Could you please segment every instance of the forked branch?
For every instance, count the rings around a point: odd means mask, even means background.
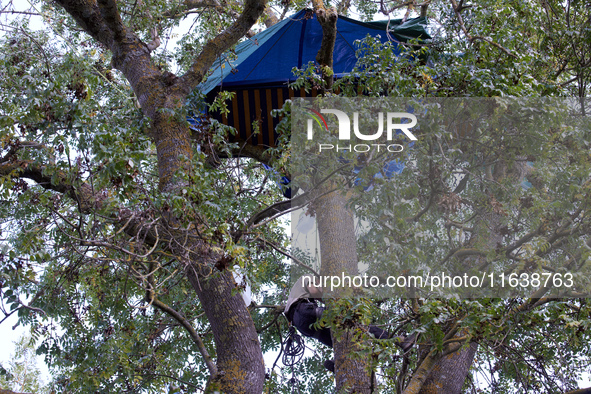
[[[516,57],[513,53],[503,46],[487,37],[482,36],[478,35],[471,35],[465,25],[461,12],[463,9],[468,8],[468,6],[464,6],[462,1],[459,5],[456,0],[450,0],[454,11],[458,20],[460,27],[470,43],[471,43],[477,40],[484,41],[497,48],[509,56]]]

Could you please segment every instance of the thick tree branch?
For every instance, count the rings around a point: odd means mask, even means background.
[[[35,164],[30,161],[24,161],[13,160],[0,164],[0,175],[4,177],[20,178],[24,178],[32,180],[47,190],[53,190],[60,193],[68,193],[71,189],[71,185],[61,181],[64,177],[57,176],[56,179],[58,180],[57,184],[52,183],[52,177],[45,173],[46,167]]]
[[[201,52],[186,74],[179,78],[177,84],[181,90],[187,94],[193,90],[202,80],[213,63],[217,58],[248,32],[250,28],[254,25],[265,9],[266,0],[246,0],[243,12],[233,24],[206,44]]]
[[[268,28],[274,25],[280,21],[280,20],[275,13],[271,8],[272,7],[267,6],[264,11],[266,18],[264,22],[266,27]]]
[[[56,0],[60,5],[72,16],[79,26],[99,42],[106,46],[113,54],[113,66],[123,72],[130,83],[146,116],[155,121],[161,108],[167,108],[166,98],[170,97],[170,101],[178,101],[172,91],[168,92],[168,96],[158,94],[164,89],[167,75],[165,75],[152,64],[148,45],[142,42],[135,33],[125,28],[117,10],[117,6],[114,0],[101,0],[101,6],[94,0],[86,2],[81,2],[74,0]]]
[[[420,390],[441,357],[441,354],[434,349],[424,358],[420,365],[417,369],[413,374],[411,379],[407,386],[403,392],[403,394],[417,394]]]
[[[156,49],[160,46],[161,42],[160,38],[158,34],[158,30],[155,26],[151,31],[151,36],[152,40],[151,42],[147,44],[147,46],[150,52],[154,51]]]
[[[197,265],[204,259],[211,259],[213,254],[209,252],[204,247],[198,246],[199,242],[190,241],[188,245],[183,245],[181,238],[174,235],[180,231],[185,233],[189,230],[181,230],[169,229],[164,237],[160,237],[154,223],[146,223],[146,218],[129,210],[121,209],[113,209],[113,213],[118,212],[117,220],[123,226],[120,230],[131,236],[139,239],[143,242],[156,246],[162,240],[169,243],[168,247],[173,251],[180,252],[195,262],[196,271],[204,271]],[[89,211],[100,207],[102,200],[97,200],[94,194],[90,194],[92,189],[89,184],[83,183],[77,189],[73,188],[64,174],[53,178],[55,182],[51,183],[52,177],[44,174],[44,169],[29,162],[11,162],[13,163],[0,165],[0,175],[18,177],[24,177],[34,180],[47,189],[68,195],[77,201],[81,207],[87,207]],[[156,298],[153,291],[154,287],[153,282],[147,291],[146,298],[153,306],[170,315],[182,325],[188,332],[201,353],[210,372],[210,382],[215,385],[220,375],[216,365],[210,357],[202,340],[188,321],[179,313]],[[106,243],[90,242],[108,248],[116,248],[116,246]],[[243,306],[241,298],[239,303],[235,301],[234,303]],[[122,252],[132,253],[119,248]],[[86,242],[79,238],[78,242]]]
[[[453,357],[452,354],[460,351],[466,342],[470,340],[470,335],[451,338],[446,340],[444,346],[443,351],[439,351],[435,348],[432,349],[423,360],[413,375],[407,386],[403,392],[403,394],[417,394],[421,392],[431,373],[437,366],[439,361],[446,357]]]
[[[25,178],[33,181],[46,190],[51,190],[68,196],[78,203],[78,208],[81,213],[88,213],[102,203],[106,196],[93,190],[92,186],[85,182],[81,181],[72,180],[70,176],[61,170],[51,168],[28,161],[14,159],[4,163],[0,164],[0,175],[15,178]]]
[[[273,204],[270,206],[255,214],[247,223],[245,227],[247,229],[262,222],[263,220],[275,217],[281,216],[281,214],[286,213],[291,210],[296,209],[307,204],[313,200],[333,192],[338,189],[330,189],[322,193],[318,193],[317,189],[319,189],[322,185],[330,180],[334,174],[351,165],[350,164],[346,164],[331,172],[317,183],[316,185],[306,192],[295,197],[290,200],[283,201]],[[239,233],[238,238],[242,235]]]
[[[0,176],[9,177],[17,179],[21,178],[30,179],[45,190],[49,190],[67,196],[77,203],[80,213],[87,214],[103,207],[110,202],[106,194],[96,190],[89,184],[81,180],[73,182],[68,175],[61,170],[55,169],[28,161],[13,160],[0,164]],[[141,236],[144,241],[151,245],[157,243],[158,235],[153,226],[146,226],[146,217],[130,210],[115,207],[111,212],[112,219],[121,225],[120,232],[125,231],[130,237]]]
[[[46,189],[68,195],[78,202],[81,207],[98,208],[97,200],[94,194],[89,194],[92,189],[87,183],[82,183],[79,188],[85,192],[80,193],[69,183],[65,174],[53,178],[54,182],[52,183],[52,177],[43,173],[47,170],[30,162],[13,162],[9,164],[0,165],[0,175],[18,177],[24,177],[33,180]],[[147,291],[146,299],[153,305],[174,318],[186,329],[197,346],[203,357],[210,372],[212,379],[217,379],[218,373],[217,368],[208,353],[200,337],[186,319],[176,311],[156,298],[151,286]],[[141,237],[143,241],[153,245],[158,243],[158,234],[154,226],[146,226],[145,218],[128,210],[114,210],[119,212],[118,220],[123,226],[121,230],[132,236]],[[109,247],[113,245],[103,244],[103,246]]]
[[[430,1],[426,1],[426,2],[420,5],[420,17],[427,17],[427,13],[428,7],[430,3]]]
[[[98,0],[98,2],[101,14],[106,24],[110,29],[113,33],[114,39],[118,41],[122,39],[126,35],[126,30],[118,10],[116,0]]]
[[[110,27],[106,23],[97,3],[96,0],[91,0],[84,2],[73,0],[56,0],[75,20],[81,28],[89,34],[96,40],[101,43],[110,48],[114,38],[114,34]]]
[[[320,66],[323,79],[325,82],[325,89],[329,90],[332,88],[333,80],[333,55],[336,38],[336,24],[338,19],[338,15],[335,8],[325,8],[324,4],[322,0],[312,0],[313,7],[318,21],[322,27],[323,35],[320,48],[315,59]]]
[[[280,215],[294,208],[302,207],[311,201],[312,197],[311,193],[305,193],[297,196],[290,200],[281,201],[273,204],[261,211],[257,213],[247,222],[246,226],[247,230],[248,228],[261,222],[266,219]]]

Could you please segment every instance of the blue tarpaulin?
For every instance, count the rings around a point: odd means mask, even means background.
[[[300,68],[316,58],[322,39],[322,29],[313,12],[309,10],[303,10],[239,44],[234,51],[223,56],[212,68],[212,74],[200,88],[203,93],[208,93],[217,87],[258,86],[262,84],[282,85],[294,79],[292,69],[296,67]],[[390,40],[386,31],[388,27],[390,37],[399,41],[406,41],[411,38],[430,39],[425,29],[426,22],[425,18],[417,18],[409,20],[403,24],[398,20],[364,23],[341,15],[337,21],[337,37],[335,42],[333,70],[337,76],[352,71],[357,61],[355,41],[370,36],[375,37],[379,36],[382,43]]]
[[[306,93],[303,89],[296,91],[288,87],[288,83],[296,80],[292,71],[294,67],[302,68],[309,62],[314,62],[322,41],[322,29],[312,10],[302,10],[241,43],[232,51],[223,55],[213,66],[209,77],[198,89],[207,96],[207,102],[212,102],[220,90],[235,92],[233,99],[228,105],[230,112],[227,116],[211,112],[210,116],[224,124],[232,126],[237,129],[239,139],[254,145],[275,146],[276,136],[274,131],[278,120],[271,117],[271,110],[281,108],[286,100],[293,97],[315,96],[315,91]],[[425,29],[427,23],[425,18],[411,19],[403,23],[399,20],[372,22],[361,22],[340,15],[337,21],[337,35],[335,43],[333,69],[337,77],[352,71],[357,62],[355,41],[364,38],[368,35],[379,38],[383,43],[392,39],[394,43],[416,39],[430,39]],[[256,129],[261,130],[258,135],[253,134]]]

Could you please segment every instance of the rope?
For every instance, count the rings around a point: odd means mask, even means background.
[[[292,324],[289,328],[288,335],[284,344],[284,353],[282,359],[284,366],[292,368],[292,377],[289,381],[289,385],[291,386],[291,394],[299,393],[298,387],[299,383],[296,377],[294,366],[301,361],[304,354],[305,348],[303,339],[296,331],[295,327]]]
[[[304,354],[305,349],[304,342],[302,338],[296,331],[295,326],[290,326],[288,335],[284,344],[284,352],[282,360],[283,364],[288,367],[292,367],[300,362]]]

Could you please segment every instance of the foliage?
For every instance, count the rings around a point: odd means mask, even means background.
[[[0,385],[2,388],[9,389],[20,392],[49,393],[49,389],[42,382],[41,372],[37,364],[37,358],[35,354],[35,345],[32,339],[29,335],[22,335],[15,343],[15,353],[10,355],[10,360],[8,363],[6,373],[0,376]]]
[[[286,301],[290,268],[276,249],[290,249],[283,225],[273,220],[257,226],[249,222],[253,215],[282,198],[271,173],[253,159],[231,157],[237,146],[227,142],[228,129],[203,122],[193,133],[192,158],[178,190],[159,189],[157,149],[152,121],[143,113],[125,76],[112,68],[112,53],[80,30],[73,18],[52,2],[35,3],[46,21],[46,31],[35,31],[22,19],[13,19],[0,39],[1,232],[0,281],[3,314],[17,313],[21,324],[31,325],[60,392],[127,392],[201,391],[210,375],[191,335],[176,320],[153,305],[148,292],[181,313],[201,337],[209,354],[216,356],[212,327],[185,276],[184,241],[195,234],[224,258],[216,262],[227,268],[245,271],[256,298],[250,310],[265,353],[279,350],[287,324],[274,306]],[[398,200],[391,213],[396,225],[366,235],[368,245],[387,237],[392,241],[385,264],[417,264],[427,259],[443,259],[452,246],[466,238],[471,217],[483,206],[504,214],[501,247],[507,247],[538,226],[544,228],[526,252],[538,265],[563,263],[564,252],[580,263],[588,260],[588,218],[572,224],[579,239],[551,238],[566,216],[589,203],[589,132],[583,117],[579,128],[542,135],[540,129],[514,130],[510,144],[499,135],[477,134],[473,140],[456,138],[451,132],[426,134],[407,155],[407,166],[394,182],[381,182],[370,198]],[[381,45],[369,38],[360,42],[358,68],[348,77],[336,82],[332,94],[407,97],[586,96],[589,79],[589,8],[585,1],[502,2],[485,0],[455,13],[448,3],[433,1],[429,8],[435,40],[429,43],[410,43],[400,52],[392,44]],[[472,380],[489,378],[488,392],[554,392],[572,390],[589,364],[589,307],[586,298],[534,301],[524,296],[505,299],[443,300],[429,293],[417,301],[396,298],[366,302],[344,300],[324,317],[329,324],[349,314],[351,324],[380,322],[393,333],[421,333],[420,344],[405,358],[391,341],[371,341],[354,356],[370,359],[383,392],[394,392],[408,384],[430,346],[442,350],[451,325],[479,344]],[[154,27],[164,43],[152,53],[152,61],[163,73],[187,71],[210,38],[233,21],[242,9],[241,2],[227,2],[198,10],[183,8],[181,3],[157,1],[119,1],[118,6],[124,22],[150,43]],[[288,393],[296,386],[303,392],[331,392],[334,381],[321,364],[332,355],[309,339],[306,343],[313,353],[292,369],[269,364],[266,392]],[[269,162],[279,171],[287,169],[292,148],[286,144],[268,151]],[[529,189],[517,187],[512,165],[524,157],[533,164],[528,173]],[[323,84],[314,65],[299,72],[298,87],[313,88]],[[159,110],[182,123],[189,112],[200,113],[191,96],[185,108]],[[277,15],[305,5],[301,2],[270,2]],[[376,2],[356,1],[356,8],[367,18],[375,12]],[[195,19],[173,48],[172,40],[184,18]],[[488,179],[486,172],[507,162],[506,176]],[[385,213],[368,204],[358,213],[372,219]],[[289,112],[280,125],[284,142],[289,136]],[[501,252],[484,244],[489,260],[499,260]],[[172,227],[157,227],[167,218],[182,218]],[[138,219],[141,224],[133,236],[124,230]],[[404,221],[426,207],[430,208],[416,221]],[[460,190],[460,174],[471,178]],[[84,193],[94,197],[89,205]]]
[[[400,155],[361,154],[331,151],[316,161],[317,143],[339,143],[333,135],[322,141],[315,134],[313,154],[307,156],[306,141],[298,140],[294,171],[303,185],[337,171],[344,185],[357,185],[358,195],[350,204],[357,217],[370,222],[371,231],[360,238],[360,259],[377,263],[372,273],[406,275],[440,269],[450,273],[466,273],[466,257],[460,257],[462,247],[474,247],[505,273],[545,269],[571,272],[582,280],[579,289],[585,289],[589,253],[588,222],[580,215],[568,235],[574,238],[555,243],[564,218],[586,209],[589,167],[586,152],[589,132],[585,118],[587,106],[571,99],[571,109],[579,114],[554,130],[551,118],[563,120],[565,110],[558,110],[560,101],[530,99],[530,109],[519,103],[512,113],[539,111],[549,118],[511,129],[508,125],[469,135],[449,123],[445,128],[421,127],[419,141]],[[491,38],[502,50],[483,40],[458,40],[453,38],[464,34],[453,12],[438,2],[440,33],[428,47],[419,43],[402,51],[395,46],[370,38],[360,41],[358,70],[336,82],[334,91],[343,96],[356,96],[360,93],[375,97],[416,97],[422,100],[390,100],[387,105],[396,109],[411,105],[419,113],[431,104],[444,106],[451,101],[434,101],[434,97],[481,96],[485,97],[563,95],[576,91],[578,97],[583,92],[571,77],[581,70],[568,67],[558,70],[539,40],[550,39],[539,26],[563,23],[559,11],[539,21],[535,2],[499,8],[471,5],[463,20],[472,36]],[[399,304],[381,303],[394,328],[421,333],[421,343],[445,352],[445,342],[452,326],[480,345],[473,373],[488,380],[490,392],[560,392],[575,389],[588,364],[585,329],[576,328],[587,325],[589,313],[584,299],[534,303],[524,298],[500,299],[480,298],[475,301],[456,302],[437,299],[437,294],[418,290],[410,295],[421,299],[404,301]],[[410,360],[396,359],[396,348],[380,350],[367,348],[365,356],[376,354],[389,361],[383,375],[383,392],[397,392],[409,382],[426,354]],[[350,112],[372,105],[360,101],[336,103],[336,97],[313,105],[344,110],[352,102]],[[395,159],[406,163],[404,171],[390,179],[380,176],[388,162]],[[313,67],[302,72],[297,85],[312,88],[320,83]],[[512,98],[493,100],[496,116],[511,112]],[[583,40],[572,42],[582,50],[575,56],[571,51],[568,62],[584,59]],[[518,259],[511,262],[515,255],[505,255],[506,247],[519,246]],[[573,19],[580,17],[581,8],[571,9]],[[567,365],[559,361],[574,358],[581,362]],[[474,108],[478,101],[467,99],[466,108]],[[539,231],[535,237],[525,240],[529,233]],[[584,272],[570,266],[574,261]],[[576,314],[572,326],[562,321],[569,321]],[[335,311],[338,320],[345,311]]]
[[[151,250],[143,245],[143,239],[132,240],[122,232],[112,208],[145,212],[147,220],[156,220],[156,213],[169,210],[193,222],[206,221],[208,226],[204,236],[224,240],[226,253],[234,264],[247,271],[249,283],[257,294],[262,285],[284,281],[284,271],[270,248],[261,241],[285,243],[282,227],[273,223],[260,231],[253,231],[236,245],[231,238],[261,205],[269,204],[279,190],[268,180],[267,172],[259,164],[243,159],[226,160],[222,165],[204,162],[204,153],[196,153],[189,185],[177,196],[159,193],[154,146],[150,141],[148,121],[138,110],[128,88],[113,73],[97,66],[106,60],[100,50],[80,37],[84,45],[78,46],[73,35],[65,37],[71,45],[83,49],[77,54],[62,50],[50,33],[30,31],[23,24],[2,39],[2,103],[1,114],[3,153],[19,151],[19,158],[31,167],[39,166],[56,183],[64,181],[70,185],[91,184],[93,189],[102,191],[100,208],[90,214],[80,213],[79,202],[39,185],[18,181],[10,173],[2,177],[2,227],[7,238],[3,241],[2,291],[6,314],[18,313],[22,323],[35,326],[34,338],[43,338],[38,352],[54,370],[59,391],[112,391],[116,386],[136,390],[161,391],[172,382],[192,392],[208,378],[195,355],[195,345],[179,324],[158,310],[153,310],[145,299],[145,269],[155,270],[159,299],[180,310],[209,341],[208,325],[188,283],[182,280],[182,270],[164,247]],[[208,143],[223,144],[223,135],[211,134],[201,137]],[[31,307],[22,304],[32,296]],[[131,264],[139,264],[137,273]]]

